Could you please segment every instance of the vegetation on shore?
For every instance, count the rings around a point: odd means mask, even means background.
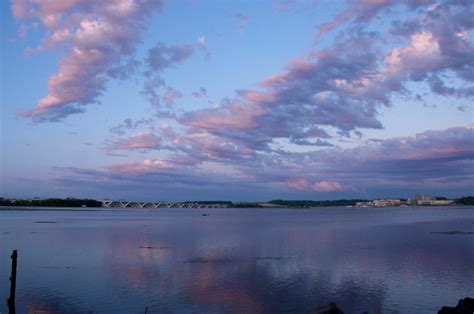
[[[195,203],[199,204],[216,205],[221,205],[229,207],[232,207],[233,203],[230,201],[224,201],[215,200],[211,201],[187,201],[182,203]]]
[[[462,197],[456,200],[457,205],[458,204],[467,205],[474,205],[474,196],[465,196],[467,197]]]
[[[263,203],[253,202],[242,202],[238,203],[232,203],[232,205],[227,207],[236,208],[259,208],[263,207],[262,204]]]
[[[38,199],[29,200],[15,199],[16,200],[0,198],[0,206],[22,206],[29,207],[27,206],[38,207],[101,207],[102,203],[99,201],[91,199],[80,199],[72,198],[62,199],[58,198]]]
[[[272,200],[267,203],[288,207],[321,207],[344,206],[355,206],[357,202],[366,202],[369,200],[361,199],[340,199],[338,200],[325,200],[321,201],[305,200]]]

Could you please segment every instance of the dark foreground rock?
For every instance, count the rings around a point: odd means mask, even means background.
[[[438,311],[438,314],[473,314],[474,312],[474,299],[472,298],[467,297],[463,299],[460,299],[456,307],[451,307],[445,306],[441,308],[442,309]]]
[[[325,306],[310,310],[305,313],[307,314],[343,314],[343,313],[334,303],[330,303],[330,304]]]

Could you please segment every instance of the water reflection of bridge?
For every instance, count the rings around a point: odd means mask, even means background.
[[[151,209],[156,208],[220,208],[225,206],[221,204],[209,204],[193,202],[144,202],[130,201],[118,200],[120,201],[102,200],[102,207],[107,208],[147,208]]]

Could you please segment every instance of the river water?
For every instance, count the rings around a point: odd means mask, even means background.
[[[334,302],[346,313],[435,313],[444,305],[456,305],[458,299],[474,295],[474,234],[454,234],[432,233],[451,231],[474,232],[474,207],[456,207],[384,208],[258,209],[210,209],[100,210],[96,211],[64,210],[0,210],[0,313],[7,313],[6,299],[9,293],[10,251],[18,248],[17,313],[86,313],[286,313],[299,313]]]

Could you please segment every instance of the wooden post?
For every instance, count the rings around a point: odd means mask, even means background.
[[[11,281],[10,286],[10,296],[7,302],[8,304],[9,310],[9,314],[15,314],[15,298],[16,282],[17,262],[17,250],[13,250],[13,252],[11,256],[12,261],[12,265],[10,281]]]

